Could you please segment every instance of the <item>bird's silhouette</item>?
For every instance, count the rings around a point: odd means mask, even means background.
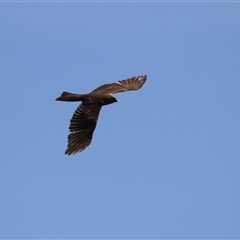
[[[118,101],[113,95],[113,94],[126,91],[137,90],[141,88],[147,79],[147,75],[140,75],[135,77],[134,77],[123,80],[120,80],[114,83],[105,84],[95,89],[91,92],[87,94],[76,94],[67,92],[63,92],[60,97],[57,98],[56,101],[70,101],[68,102],[83,101],[76,110],[73,115],[71,119],[69,128],[70,132],[68,136],[68,145],[65,154],[71,155],[82,151],[89,146],[92,140],[93,133],[97,124],[98,117],[102,106],[110,104]]]

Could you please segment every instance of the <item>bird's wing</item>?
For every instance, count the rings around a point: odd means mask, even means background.
[[[120,92],[135,90],[137,90],[141,88],[145,82],[147,78],[147,76],[145,75],[138,75],[140,76],[129,78],[124,80],[120,80],[115,83],[105,84],[93,90],[92,93],[99,92],[112,94]]]
[[[79,106],[74,113],[70,122],[70,124],[69,129],[71,133],[68,136],[68,146],[66,152],[65,150],[65,154],[72,155],[70,154],[75,154],[84,150],[85,148],[89,146],[92,140],[92,136],[94,131],[97,124],[98,117],[101,109],[101,106],[91,103],[92,104],[88,103],[83,102],[83,103],[79,105]]]

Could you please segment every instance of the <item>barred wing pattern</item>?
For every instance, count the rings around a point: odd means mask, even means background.
[[[65,154],[72,155],[70,154],[75,154],[82,151],[87,147],[89,146],[92,140],[93,133],[97,124],[97,122],[100,110],[101,110],[101,106],[100,106],[96,104],[93,104],[82,102],[74,113],[70,122],[70,124],[69,129],[71,133],[68,136],[68,146],[66,152],[65,150]]]
[[[146,75],[139,75],[139,76],[126,79],[127,80],[120,80],[115,83],[105,84],[93,90],[91,93],[98,92],[113,94],[115,93],[127,91],[136,90],[140,89],[145,82],[146,80]]]

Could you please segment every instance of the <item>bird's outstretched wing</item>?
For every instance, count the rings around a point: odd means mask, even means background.
[[[70,122],[70,124],[69,129],[71,133],[68,136],[68,146],[66,152],[65,150],[65,154],[72,155],[70,154],[75,154],[82,151],[87,147],[89,146],[92,140],[93,133],[97,124],[98,117],[101,109],[101,106],[91,103],[92,104],[88,103],[83,102],[83,103],[79,105],[79,106],[74,113]]]
[[[112,94],[120,92],[135,90],[137,90],[141,88],[145,82],[147,78],[147,76],[145,75],[138,75],[140,76],[129,78],[124,80],[120,80],[114,83],[106,84],[103,85],[93,90],[91,93],[99,92]]]

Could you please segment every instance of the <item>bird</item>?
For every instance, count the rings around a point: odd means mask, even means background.
[[[100,111],[103,106],[111,104],[117,102],[117,99],[113,95],[113,94],[121,92],[136,90],[140,89],[147,80],[147,75],[140,75],[118,81],[114,83],[105,84],[95,89],[87,94],[77,94],[64,91],[61,96],[56,99],[56,101],[63,101],[72,102],[81,101],[81,103],[76,110],[73,115],[70,121],[68,140],[67,150],[66,148],[65,154],[69,155],[74,154],[81,152],[90,145],[91,141],[92,141],[93,133],[96,127]]]

